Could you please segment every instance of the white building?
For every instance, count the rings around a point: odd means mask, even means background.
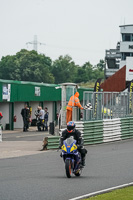
[[[114,49],[106,50],[105,60],[106,62],[105,73],[105,77],[107,78],[111,76],[117,71],[121,68],[126,65],[126,81],[131,81],[133,78],[133,24],[131,25],[123,25],[119,26],[120,28],[121,37],[121,41],[117,43],[117,45],[116,49]]]

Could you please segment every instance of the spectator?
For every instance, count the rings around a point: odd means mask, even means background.
[[[45,112],[44,117],[44,121],[45,131],[48,131],[48,115],[49,117],[48,108],[46,106],[44,110]]]
[[[29,125],[30,111],[27,105],[25,105],[25,107],[21,110],[21,114],[23,118],[23,129],[24,133],[26,131],[28,131]]]
[[[38,120],[40,109],[39,110],[40,107],[38,105],[37,110],[36,109],[34,115],[36,116],[36,120]]]
[[[38,131],[41,131],[41,127],[43,127],[43,132],[44,130],[44,111],[40,105],[39,109],[39,113],[37,125],[38,129]]]
[[[3,117],[2,112],[0,112],[0,121]]]

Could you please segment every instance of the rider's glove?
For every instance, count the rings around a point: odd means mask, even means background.
[[[82,147],[82,145],[77,145],[77,148],[79,151]]]

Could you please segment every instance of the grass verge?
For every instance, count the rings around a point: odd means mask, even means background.
[[[111,192],[99,195],[85,199],[83,200],[133,200],[133,186],[129,186],[131,187],[126,187],[122,189],[118,189]]]

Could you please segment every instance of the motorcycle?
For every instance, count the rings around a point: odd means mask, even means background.
[[[71,137],[66,139],[66,140],[63,141],[63,144],[61,148],[62,150],[61,158],[62,156],[65,163],[66,176],[71,179],[72,173],[76,176],[80,176],[82,172],[81,157],[81,156],[77,149],[76,140],[74,140],[72,136]]]

